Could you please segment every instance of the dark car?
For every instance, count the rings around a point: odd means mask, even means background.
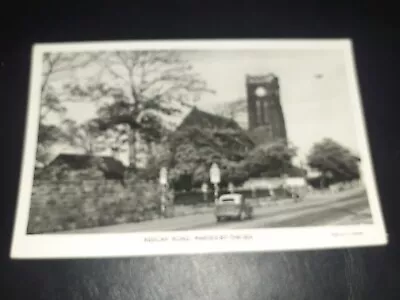
[[[253,216],[253,208],[243,195],[235,193],[236,194],[225,194],[219,197],[215,205],[215,212],[216,218],[218,222],[222,221],[224,219],[234,219],[238,220],[251,219]]]

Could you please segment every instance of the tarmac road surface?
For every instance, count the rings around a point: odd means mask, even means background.
[[[136,223],[116,225],[70,231],[64,233],[113,233],[155,231],[198,230],[255,228],[298,227],[312,226],[331,225],[371,224],[372,220],[366,195],[363,190],[357,190],[347,194],[333,195],[321,198],[315,197],[296,203],[291,202],[279,203],[275,205],[254,208],[254,216],[251,220],[237,221],[229,221],[217,223],[214,215],[212,212],[201,214],[178,217],[167,219],[160,219]]]

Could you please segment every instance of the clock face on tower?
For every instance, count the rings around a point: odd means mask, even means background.
[[[264,87],[260,86],[261,87],[257,87],[255,90],[255,95],[258,97],[262,97],[266,96],[267,92],[267,91]]]

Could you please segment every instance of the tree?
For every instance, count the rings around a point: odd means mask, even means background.
[[[358,163],[359,159],[348,149],[331,139],[325,138],[320,142],[315,144],[312,148],[307,158],[309,167],[316,169],[322,173],[321,181],[330,177],[332,182],[339,182],[351,180],[359,178],[359,174]]]
[[[65,75],[65,73],[89,64],[94,60],[95,54],[85,53],[45,53],[43,56],[43,69],[41,87],[41,101],[39,123],[39,129],[37,147],[36,164],[45,164],[49,157],[49,150],[58,140],[62,135],[61,130],[54,125],[47,124],[46,120],[49,115],[52,114],[62,117],[66,111],[60,99],[62,96],[56,90],[51,81],[56,77]]]
[[[241,162],[235,162],[224,159],[220,159],[217,163],[220,169],[221,173],[221,179],[220,186],[227,186],[228,183],[231,182],[236,185],[240,185],[248,179],[249,175],[245,168],[245,164]],[[196,166],[193,172],[193,186],[200,187],[202,183],[209,183],[210,179],[209,175],[210,169],[212,163],[206,163],[202,162]]]
[[[189,176],[191,179],[190,184],[197,187],[201,186],[202,183],[209,182],[209,169],[213,163],[217,163],[221,170],[221,187],[231,181],[237,184],[244,182],[248,177],[248,173],[240,162],[245,158],[249,150],[254,146],[251,141],[236,124],[229,127],[229,120],[223,119],[211,119],[207,128],[207,118],[202,120],[196,119],[192,120],[183,127],[181,127],[171,135],[169,142],[174,159],[172,167],[176,176],[175,180],[180,181],[182,177],[187,184],[189,184]],[[218,122],[225,122],[215,127]]]
[[[115,153],[121,152],[126,150],[128,138],[129,127],[136,128],[140,126],[129,116],[129,106],[124,99],[124,93],[120,88],[116,88],[106,83],[100,82],[99,76],[95,76],[78,82],[68,82],[63,87],[67,94],[67,100],[75,102],[86,102],[91,103],[97,106],[96,116],[85,123],[80,129],[84,131],[89,131],[91,135],[95,134],[95,141],[98,146],[101,146],[102,150],[111,150]]]
[[[194,171],[201,161],[202,157],[199,155],[198,151],[194,145],[189,143],[187,144],[183,144],[178,146],[175,153],[174,154],[175,168],[181,172],[179,173],[186,174],[190,174]]]
[[[194,169],[193,174],[193,185],[200,188],[203,183],[207,183],[210,181],[209,176],[209,167],[208,165],[203,163],[204,164],[200,164]]]
[[[229,157],[218,151],[210,145],[198,145],[192,141],[183,141],[173,150],[172,155],[173,159],[170,166],[174,171],[174,182],[175,182],[186,189],[190,189],[193,187],[200,187],[202,183],[210,181],[209,174],[210,168],[213,163],[217,163],[221,171],[221,186],[224,186],[231,182],[235,184],[240,184],[248,179],[248,172],[244,163],[230,160]]]
[[[208,174],[206,176],[207,162],[208,156],[204,155],[196,145],[190,141],[185,139],[180,141],[182,142],[174,145],[175,140],[169,143],[170,155],[169,165],[171,172],[170,178],[173,185],[178,189],[190,190],[194,186],[200,185],[205,179]]]
[[[95,61],[98,56],[98,53],[71,53],[55,52],[53,53],[44,53],[43,56],[42,66],[43,68],[41,88],[41,106],[40,121],[44,120],[48,115],[49,113],[54,112],[58,114],[65,112],[65,108],[61,105],[60,96],[52,84],[52,80],[58,77],[65,76],[65,74],[72,71],[86,66]]]
[[[175,51],[116,51],[114,52],[104,53],[101,60],[107,71],[121,87],[114,95],[114,103],[102,107],[101,116],[108,116],[108,124],[104,125],[110,127],[120,124],[125,124],[129,127],[128,140],[131,146],[130,157],[131,165],[135,166],[136,154],[136,145],[140,137],[141,124],[143,124],[148,116],[159,116],[172,115],[180,112],[183,107],[189,107],[203,92],[214,92],[207,88],[205,81],[195,72],[190,64],[182,58],[180,53]],[[156,122],[151,122],[146,125],[149,130],[149,124],[160,125]]]
[[[157,157],[157,151],[160,151],[160,148],[166,151],[165,147],[159,144],[168,145],[168,137],[172,132],[165,126],[161,117],[154,115],[146,115],[142,120],[140,125],[139,138],[142,142],[146,144],[145,150],[149,155],[149,157],[156,155]]]
[[[250,175],[247,169],[244,161],[240,162],[230,162],[227,169],[226,174],[223,174],[224,180],[227,183],[231,182],[235,185],[239,185],[243,183],[250,178],[249,174]]]
[[[108,144],[106,141],[105,135],[99,128],[97,123],[93,122],[86,122],[82,124],[78,124],[76,121],[67,119],[63,121],[61,126],[62,134],[61,139],[66,142],[70,145],[74,147],[82,150],[86,154],[92,155],[103,151],[107,149]]]
[[[273,143],[262,144],[253,149],[249,154],[244,163],[246,164],[246,169],[250,176],[258,177],[261,176],[273,177],[280,176],[286,173],[287,169],[291,168],[292,164],[291,163],[292,158],[296,155],[296,148],[290,145],[288,145],[283,141],[277,141]]]
[[[57,126],[51,125],[46,125],[40,122],[39,124],[38,137],[38,141],[36,151],[36,166],[42,166],[46,164],[50,159],[50,155],[49,150],[51,147],[53,145],[63,137],[63,133]]]
[[[61,117],[65,112],[65,108],[62,106],[58,97],[52,88],[43,89],[42,85],[42,93],[40,110],[39,123],[37,144],[36,165],[43,165],[47,163],[50,156],[49,152],[51,147],[57,142],[62,135],[61,130],[53,124],[46,124],[46,118],[51,112]]]
[[[148,180],[159,180],[159,173],[161,168],[166,167],[169,171],[172,164],[171,163],[173,158],[172,153],[167,145],[156,144],[153,148],[153,152],[150,153],[149,157],[148,162],[144,171],[143,177]]]

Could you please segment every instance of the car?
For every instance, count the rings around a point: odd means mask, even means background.
[[[226,194],[222,195],[216,200],[215,207],[215,215],[218,223],[219,222],[225,219],[232,219],[241,221],[247,219],[251,219],[253,216],[253,208],[247,200],[242,194],[236,193],[232,193],[230,194]]]

